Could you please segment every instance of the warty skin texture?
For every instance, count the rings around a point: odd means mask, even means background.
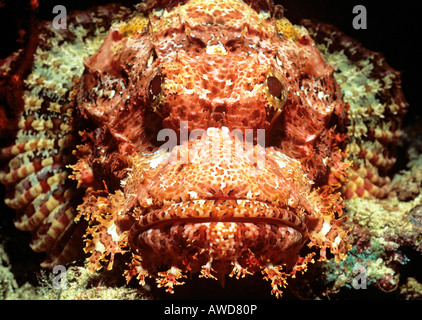
[[[18,138],[13,146],[2,149],[2,158],[11,160],[0,179],[9,189],[7,204],[18,211],[17,228],[34,232],[33,249],[49,254],[44,266],[49,267],[72,260],[79,249],[73,241],[84,234],[88,269],[113,269],[116,254],[130,260],[125,275],[128,282],[135,277],[143,284],[147,276],[155,278],[158,285],[171,292],[189,272],[222,281],[226,275],[241,277],[258,272],[271,282],[272,293],[280,297],[287,278],[305,270],[316,254],[319,260],[326,259],[327,249],[337,261],[344,258],[349,247],[342,209],[341,184],[347,197],[356,195],[356,184],[346,181],[349,117],[347,104],[334,77],[334,67],[325,62],[306,28],[291,25],[283,15],[283,9],[271,2],[223,1],[151,1],[139,5],[134,13],[111,6],[98,10],[97,15],[115,17],[116,21],[107,32],[94,18],[76,14],[91,29],[102,30],[101,43],[78,64],[79,73],[66,95],[46,112],[40,99],[47,100],[45,92],[35,89],[47,87],[34,73],[24,82],[32,95],[24,98],[24,113],[20,116],[26,130],[43,132],[42,124],[51,130],[51,137]],[[46,121],[32,121],[30,109],[43,117]],[[48,158],[45,150],[59,150],[57,157]],[[68,135],[56,134],[54,126],[67,129]],[[52,122],[54,112],[67,116]],[[32,149],[38,153],[28,157],[25,152]]]
[[[295,29],[284,17],[277,20],[238,1],[190,1],[181,6],[167,9],[149,8],[149,19],[138,14],[130,22],[112,27],[97,54],[89,58],[77,92],[78,111],[95,123],[96,135],[86,133],[93,149],[89,157],[82,157],[90,167],[95,160],[102,165],[93,175],[101,175],[121,157],[128,165],[112,171],[118,180],[124,170],[130,172],[123,180],[122,190],[94,200],[97,211],[82,203],[80,211],[92,224],[92,238],[87,251],[91,252],[90,267],[100,268],[99,260],[107,260],[128,246],[134,255],[126,278],[135,276],[143,282],[145,275],[157,276],[157,282],[171,292],[185,272],[200,272],[201,276],[220,279],[229,274],[239,277],[261,270],[272,283],[272,291],[278,296],[287,276],[306,269],[306,263],[313,260],[314,251],[301,258],[299,252],[305,243],[322,249],[321,259],[325,259],[325,251],[328,247],[338,259],[344,257],[347,247],[345,240],[346,228],[336,216],[341,214],[341,199],[332,182],[342,178],[342,174],[332,174],[329,167],[346,168],[341,162],[343,156],[337,144],[344,138],[331,121],[342,122],[341,115],[346,107],[333,77],[333,68],[325,63],[305,29]],[[155,151],[160,127],[176,134],[178,145],[169,152]],[[249,143],[232,134],[235,130],[244,138],[248,130],[256,135],[260,128],[265,134],[265,145]],[[202,139],[191,139],[198,131],[203,134]],[[102,209],[105,203],[115,204],[115,208]],[[254,155],[262,155],[261,163],[254,161]],[[105,90],[114,93],[104,98]],[[299,119],[309,119],[300,126]]]

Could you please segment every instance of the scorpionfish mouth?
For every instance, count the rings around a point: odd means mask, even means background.
[[[299,251],[308,239],[308,228],[313,228],[315,223],[309,213],[316,209],[310,202],[311,182],[303,171],[300,162],[287,156],[273,148],[266,148],[258,144],[248,143],[231,134],[227,128],[222,128],[209,128],[201,138],[190,141],[175,147],[170,153],[159,150],[148,159],[143,155],[133,162],[132,173],[125,182],[126,194],[136,194],[137,204],[132,212],[137,221],[131,226],[128,237],[130,247],[144,256],[150,256],[147,261],[158,259],[162,264],[164,255],[170,264],[187,256],[195,257],[190,267],[199,267],[212,260],[216,262],[250,260],[255,259],[294,266]]]
[[[326,63],[306,30],[295,26],[276,12],[256,11],[245,1],[187,1],[177,7],[158,10],[158,1],[148,1],[148,15],[135,15],[130,21],[113,26],[96,54],[85,60],[85,69],[77,88],[78,127],[86,144],[77,149],[78,163],[72,168],[80,186],[89,186],[82,203],[78,208],[79,216],[88,220],[89,229],[85,249],[91,269],[101,269],[103,260],[112,269],[114,254],[131,252],[129,267],[125,273],[128,282],[135,276],[143,284],[145,277],[152,277],[170,292],[187,273],[199,273],[202,277],[222,279],[227,275],[243,276],[261,271],[272,284],[273,291],[278,296],[286,277],[305,270],[315,253],[302,250],[305,245],[319,249],[319,259],[325,259],[327,248],[337,260],[345,257],[348,245],[345,239],[348,231],[340,217],[343,207],[341,195],[337,190],[346,178],[343,152],[346,106],[333,76],[334,68]],[[205,21],[199,12],[207,12]],[[84,177],[84,171],[93,182]]]

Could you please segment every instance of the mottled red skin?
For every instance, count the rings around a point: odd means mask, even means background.
[[[273,293],[279,296],[288,276],[304,270],[318,250],[320,260],[325,260],[328,249],[336,260],[344,258],[349,246],[346,237],[348,230],[342,217],[343,201],[338,189],[345,184],[348,164],[344,161],[347,140],[348,107],[333,76],[334,68],[325,62],[307,31],[293,26],[283,16],[283,8],[268,1],[199,1],[153,0],[139,5],[129,20],[127,11],[122,13],[123,23],[112,26],[98,52],[85,60],[85,71],[80,79],[75,79],[75,87],[62,113],[71,109],[69,142],[52,161],[59,174],[66,172],[65,185],[75,196],[58,198],[57,203],[73,206],[79,201],[76,213],[49,218],[49,207],[42,208],[47,218],[31,229],[33,203],[27,206],[18,202],[22,195],[26,196],[33,182],[48,188],[41,176],[34,179],[13,163],[0,175],[9,193],[8,200],[18,211],[17,228],[32,231],[36,249],[47,252],[48,258],[43,265],[48,267],[69,262],[77,251],[72,242],[85,236],[88,269],[97,270],[104,266],[111,270],[116,254],[123,254],[129,261],[125,275],[128,282],[135,276],[142,284],[148,275],[170,291],[188,272],[223,281],[226,275],[240,277],[260,271],[271,284]],[[41,41],[34,32],[24,52],[1,63],[13,65],[9,73],[0,75],[0,83],[10,82],[10,91],[0,89],[0,98],[16,108],[13,120],[22,116],[25,73],[33,63],[31,58]],[[351,55],[369,53],[332,28],[305,22],[308,27],[317,29],[313,37],[334,38],[334,43]],[[384,194],[385,180],[369,172],[368,177],[376,187],[365,182],[363,186],[346,187],[346,196],[365,195],[364,190],[377,195]],[[40,142],[30,140],[0,149],[2,160],[21,156],[28,145]],[[384,96],[404,105],[398,75],[391,90]],[[120,9],[111,5],[94,11],[101,18],[95,22],[101,26],[105,18],[113,15]],[[94,10],[70,15],[89,30]],[[36,164],[39,171],[42,156],[23,160],[22,166]],[[35,116],[20,120],[32,135]],[[378,76],[395,72],[382,62]],[[54,152],[41,146],[37,150],[48,155]],[[72,40],[72,32],[65,30],[62,37]],[[303,258],[300,252],[306,245],[311,249]],[[53,228],[51,222],[56,222],[57,232],[46,235]],[[26,185],[19,185],[19,173]],[[56,113],[55,124],[62,125]],[[43,116],[43,106],[36,115]],[[5,131],[7,127],[1,123],[0,130]],[[171,148],[166,139],[174,140]]]
[[[347,246],[345,241],[346,229],[335,216],[341,214],[341,199],[335,190],[344,177],[342,146],[346,106],[333,76],[333,68],[324,62],[313,41],[305,30],[295,30],[287,20],[261,17],[245,4],[237,1],[208,5],[197,0],[176,8],[166,7],[166,14],[153,7],[162,7],[153,2],[143,8],[149,15],[149,21],[140,17],[125,25],[112,28],[98,53],[86,60],[86,69],[77,89],[77,109],[81,116],[90,119],[92,128],[85,129],[84,137],[88,140],[90,154],[78,156],[91,167],[96,181],[103,180],[109,193],[119,189],[119,181],[124,178],[123,199],[117,193],[104,197],[96,197],[92,208],[92,196],[87,196],[84,204],[80,206],[81,215],[90,218],[92,239],[87,248],[92,254],[89,260],[92,268],[99,268],[99,260],[113,260],[114,255],[128,246],[134,255],[127,278],[137,275],[142,282],[145,275],[158,276],[159,286],[167,286],[170,292],[184,271],[201,272],[201,276],[221,278],[230,273],[239,276],[262,270],[272,282],[273,292],[278,295],[287,275],[305,269],[313,254],[301,258],[298,253],[304,244],[321,247],[321,259],[325,258],[325,248],[330,248],[337,258],[344,256]],[[248,160],[248,145],[239,153],[232,148],[243,145],[241,141],[218,130],[205,136],[202,140],[186,143],[186,137],[195,130],[206,130],[211,127],[226,128],[246,134],[246,129],[265,132],[265,145],[254,149],[264,153],[264,169],[257,173],[255,164]],[[157,138],[160,129],[170,129],[176,133],[179,146],[153,166],[149,164],[160,143]],[[182,163],[183,146],[198,151],[187,163]],[[222,153],[213,161],[207,158],[207,141],[212,144],[213,151]],[[237,209],[240,200],[251,200],[254,204],[247,209]],[[120,240],[115,242],[110,235],[109,229],[117,228]],[[253,212],[262,205],[269,207],[257,215]],[[99,90],[115,92],[105,98]],[[97,250],[100,241],[100,248],[112,246],[117,249]],[[232,147],[222,146],[227,140],[232,140]],[[271,7],[279,16],[283,9]]]

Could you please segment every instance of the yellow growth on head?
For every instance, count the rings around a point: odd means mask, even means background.
[[[294,26],[287,18],[283,17],[284,18],[278,19],[276,21],[276,25],[278,33],[282,35],[286,40],[290,40],[297,41],[298,37],[298,35]]]
[[[148,26],[149,20],[148,18],[141,15],[136,15],[136,16],[132,18],[129,22],[125,23],[120,26],[119,31],[122,34],[123,38],[132,36],[134,34],[139,32],[142,33],[146,31]]]

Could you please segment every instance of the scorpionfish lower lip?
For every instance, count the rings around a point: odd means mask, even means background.
[[[244,199],[226,199],[224,200],[197,200],[175,203],[163,207],[149,212],[140,218],[140,220],[135,224],[137,232],[142,232],[152,228],[157,228],[163,225],[175,223],[210,222],[245,222],[288,225],[303,234],[307,234],[307,227],[303,220],[306,214],[289,207],[280,207],[260,201]]]
[[[190,251],[195,260],[189,266],[195,270],[210,260],[210,255],[217,261],[225,261],[230,258],[240,260],[250,256],[253,252],[257,252],[264,242],[268,243],[266,256],[277,262],[291,263],[279,255],[280,250],[284,252],[297,252],[308,238],[308,229],[304,220],[305,213],[296,213],[287,208],[283,208],[257,201],[243,200],[198,200],[177,203],[149,212],[132,225],[128,235],[128,242],[131,247],[148,257],[153,251],[155,256],[164,255],[174,260]]]

